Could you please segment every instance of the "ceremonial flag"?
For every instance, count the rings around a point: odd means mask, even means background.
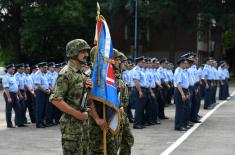
[[[120,102],[118,98],[118,96],[115,78],[114,71],[112,63],[114,62],[112,58],[113,58],[113,50],[111,37],[109,29],[107,24],[103,16],[99,15],[97,18],[96,32],[95,39],[95,43],[97,44],[96,49],[93,68],[92,79],[93,83],[93,87],[91,91],[91,98],[94,100],[101,102],[106,105],[105,114],[106,112],[106,119],[108,123],[108,129],[114,134],[118,133],[120,124],[120,114],[119,110],[120,106]]]

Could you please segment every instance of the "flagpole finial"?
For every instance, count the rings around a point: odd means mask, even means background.
[[[101,15],[100,14],[100,6],[97,0],[97,16]]]

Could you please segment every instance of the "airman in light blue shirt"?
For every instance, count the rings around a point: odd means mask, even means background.
[[[24,77],[25,79],[24,68],[24,64],[17,64],[16,67],[17,67],[17,71],[14,76],[15,76],[15,78],[17,82],[18,86],[20,90],[24,90],[24,84],[25,86],[24,80],[25,82]]]
[[[39,85],[41,86],[44,91],[50,90],[49,89],[49,83],[48,79],[46,75],[46,69],[44,72],[39,69],[35,74],[34,79],[35,77],[34,82],[35,86],[35,90],[37,90]]]
[[[18,90],[18,85],[14,75],[12,74],[7,73],[3,78],[2,81],[3,89],[5,90],[7,87],[9,90],[9,92],[17,93],[19,89]]]

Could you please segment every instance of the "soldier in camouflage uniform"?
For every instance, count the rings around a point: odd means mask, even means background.
[[[113,135],[109,132],[107,132],[107,154],[110,155],[116,155],[118,154],[118,150],[120,149],[119,154],[127,155],[131,153],[131,146],[132,146],[134,142],[134,138],[130,130],[129,125],[129,121],[125,112],[124,113],[124,109],[127,105],[128,101],[128,90],[123,81],[121,80],[120,67],[121,60],[125,57],[126,58],[122,53],[114,49],[114,58],[116,61],[114,67],[115,68],[116,68],[115,72],[117,72],[116,76],[115,76],[118,88],[118,92],[120,92],[120,99],[122,104],[122,108],[120,109],[121,113],[120,130],[119,134],[115,136]],[[92,154],[97,155],[102,155],[103,153],[103,142],[102,144],[103,138],[103,134],[102,132],[92,120],[91,123],[92,129],[90,134],[91,138],[91,146]],[[95,101],[96,110],[100,117],[102,117],[103,113],[102,112],[102,103]],[[93,47],[91,51],[90,55],[92,62],[94,59],[95,47]]]
[[[102,155],[104,154],[103,149],[104,151],[103,144],[103,132],[99,127],[94,120],[90,120],[90,144],[91,154],[94,155]],[[113,142],[117,142],[116,137],[113,137],[110,132],[107,132],[107,154],[110,155],[115,155],[117,154],[117,151],[116,152],[116,153],[112,153],[116,151],[113,151],[113,150],[118,150],[117,145],[118,144]],[[103,118],[103,103],[96,101],[93,102],[96,104],[94,104],[99,117]],[[92,48],[90,54],[91,61],[94,61],[94,58],[96,46]]]
[[[91,48],[84,40],[80,39],[76,39],[69,42],[66,46],[66,55],[68,59],[68,63],[60,72],[56,81],[56,83],[52,93],[50,97],[50,101],[60,110],[64,112],[60,121],[61,127],[63,155],[90,155],[89,142],[89,119],[88,112],[83,112],[82,109],[87,107],[81,107],[80,101],[82,97],[82,90],[84,90],[84,87],[88,88],[92,88],[92,83],[91,79],[84,80],[84,76],[82,72],[82,67],[83,69],[85,63],[88,56],[87,50]],[[91,105],[91,115],[95,120],[95,121],[102,129],[105,125],[105,122],[98,118],[94,111],[93,105]]]
[[[128,88],[125,84],[123,80],[121,78],[121,62],[124,67],[127,60],[127,57],[122,53],[115,49],[114,50],[114,55],[115,63],[114,67],[115,73],[115,77],[117,85],[118,91],[120,98],[121,105],[122,107],[120,109],[121,114],[120,131],[118,137],[118,146],[120,150],[119,153],[119,155],[130,155],[131,153],[131,147],[133,146],[134,142],[134,137],[132,133],[130,128],[130,124],[126,113],[126,109],[128,104]]]

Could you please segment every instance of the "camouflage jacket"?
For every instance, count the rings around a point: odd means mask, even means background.
[[[70,60],[67,65],[61,70],[56,81],[55,86],[51,95],[50,96],[50,101],[55,100],[63,100],[72,107],[78,110],[81,108],[80,101],[81,100],[83,87],[84,87],[82,74]],[[62,132],[72,134],[81,134],[83,123],[81,123],[85,121],[79,121],[70,115],[64,113],[60,121],[61,122]]]
[[[125,84],[123,80],[121,79],[121,75],[120,73],[116,73],[115,75],[116,85],[117,83],[117,88],[119,96],[119,97],[122,107],[126,108],[128,104],[128,88]]]

